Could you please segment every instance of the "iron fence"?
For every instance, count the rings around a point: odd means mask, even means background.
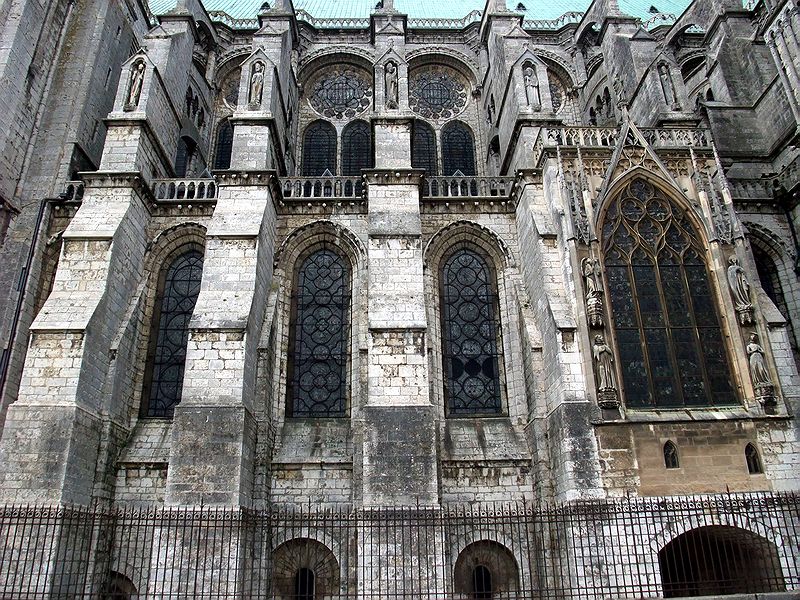
[[[210,507],[100,509],[72,507],[10,506],[0,507],[0,598],[66,598],[85,599],[205,598],[344,599],[599,598],[670,597],[800,590],[800,516],[798,495],[762,493],[688,497],[638,498],[544,505],[514,504],[366,509],[347,506],[272,507],[261,511]]]

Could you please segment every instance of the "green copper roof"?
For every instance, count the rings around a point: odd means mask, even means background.
[[[395,8],[413,19],[462,19],[475,10],[482,11],[486,0],[449,0],[443,1],[421,0],[395,0]],[[366,19],[374,10],[377,0],[294,0],[295,9],[306,13],[315,19]],[[588,8],[591,0],[506,0],[509,9],[524,14],[527,21],[548,21],[557,20],[570,13],[583,12]],[[679,16],[685,9],[691,0],[618,0],[622,12],[655,25],[665,22],[663,18],[659,21],[657,14]],[[225,13],[234,19],[254,19],[264,0],[202,0],[207,11]],[[157,15],[166,13],[175,6],[177,0],[149,0],[151,11]],[[576,21],[576,15],[565,17],[566,21]]]

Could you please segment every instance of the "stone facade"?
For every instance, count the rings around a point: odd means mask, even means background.
[[[199,0],[182,0],[156,17],[140,1],[27,0],[0,4],[1,31],[0,291],[1,378],[0,500],[7,503],[270,510],[282,506],[425,509],[504,502],[602,502],[621,497],[663,497],[726,492],[792,492],[800,490],[800,317],[798,168],[800,24],[796,3],[764,0],[749,8],[722,0],[694,0],[680,16],[657,15],[647,23],[621,12],[615,1],[594,0],[578,18],[536,22],[490,0],[478,17],[435,21],[402,14],[386,0],[366,19],[318,20],[279,0],[244,22],[206,11]],[[301,414],[293,407],[299,372],[297,317],[301,265],[320,247],[339,255],[346,271],[346,319],[334,328],[343,349],[337,415]],[[485,361],[464,385],[494,386],[494,396],[458,409],[452,347],[463,342],[454,331],[447,265],[459,249],[479,258],[488,274]],[[384,548],[374,581],[338,557],[344,538],[299,550],[342,569],[324,585],[377,598],[397,556],[429,566],[392,593],[451,593],[437,549],[452,543],[456,558],[468,545],[431,526],[433,551],[416,542]],[[177,399],[159,414],[153,389],[171,264],[189,250],[203,255],[202,276],[178,354]],[[691,251],[680,299],[665,307],[667,261],[657,285],[634,258],[615,271],[614,236],[645,239],[661,226],[671,258]],[[498,541],[488,536],[454,565],[458,591],[469,594],[469,575]],[[154,547],[150,572],[122,573],[157,596],[174,590]],[[222,563],[234,559],[236,540],[209,549]],[[501,558],[498,577],[532,558]],[[365,549],[387,543],[367,529],[359,534]],[[666,443],[676,446],[679,467],[665,465]],[[636,280],[626,299],[616,274]],[[636,323],[624,322],[628,303]]]

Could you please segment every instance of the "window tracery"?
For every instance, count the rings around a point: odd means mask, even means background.
[[[291,417],[343,417],[346,409],[346,371],[348,359],[350,296],[350,270],[344,258],[329,248],[323,248],[315,251],[304,259],[297,272],[293,288],[289,341],[288,412]]]
[[[344,66],[325,73],[313,83],[309,96],[309,101],[313,109],[321,115],[328,118],[341,119],[347,119],[352,118],[364,112],[371,105],[373,92],[370,83],[365,74],[351,67]]]
[[[409,105],[412,111],[425,118],[434,119],[447,119],[459,115],[467,105],[467,86],[461,77],[452,69],[442,66],[427,66],[414,71],[409,82]]]
[[[735,403],[728,363],[701,242],[686,214],[657,188],[642,178],[635,178],[608,207],[603,224],[603,248],[606,278],[627,406],[641,408],[673,408],[687,406],[727,405]]]
[[[499,368],[500,356],[498,342],[500,327],[495,275],[484,257],[468,247],[462,247],[455,250],[443,263],[440,279],[441,314],[445,384],[448,412],[450,416],[498,414],[501,410]]]
[[[220,123],[217,133],[217,137],[214,164],[214,169],[229,169],[231,164],[232,150],[234,135],[234,128],[229,118]]]
[[[144,417],[171,417],[175,407],[181,399],[186,354],[189,332],[188,326],[199,294],[202,274],[203,256],[199,251],[191,250],[177,257],[164,272],[160,288],[162,291],[151,334],[151,355],[146,373],[145,387],[147,396],[143,408]]]

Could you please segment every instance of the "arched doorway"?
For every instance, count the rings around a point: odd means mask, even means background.
[[[675,597],[774,592],[786,591],[776,546],[765,538],[743,529],[729,526],[706,526],[691,530],[675,538],[660,551],[658,555],[665,598]]]

